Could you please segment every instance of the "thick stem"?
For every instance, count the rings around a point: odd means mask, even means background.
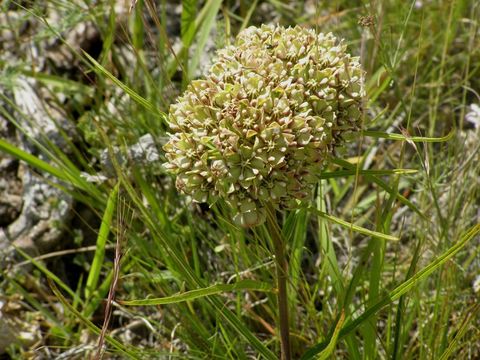
[[[277,299],[279,311],[279,324],[281,347],[281,360],[291,360],[289,324],[288,302],[287,291],[288,269],[288,264],[285,252],[285,247],[276,218],[273,206],[269,205],[267,208],[267,226],[271,236],[274,248],[275,256],[276,271],[278,292],[277,293]]]

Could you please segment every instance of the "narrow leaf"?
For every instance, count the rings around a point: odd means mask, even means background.
[[[95,187],[80,176],[80,171],[71,169],[67,171],[54,166],[23,150],[9,143],[2,139],[0,139],[0,151],[7,153],[16,158],[25,162],[29,165],[36,169],[47,173],[64,182],[71,184],[77,188],[85,191],[95,196],[101,197],[101,194]],[[58,184],[54,184],[56,185],[61,186]]]
[[[101,329],[81,314],[78,310],[73,307],[61,293],[53,282],[49,280],[49,285],[51,289],[55,295],[66,308],[72,313],[84,324],[94,333],[97,335],[101,335]],[[137,359],[142,359],[138,356],[127,348],[121,343],[110,336],[105,336],[105,340],[111,345],[122,353],[130,358]]]
[[[24,151],[15,146],[10,144],[2,139],[0,139],[0,150],[6,152],[14,157],[24,161],[33,167],[46,172],[61,180],[68,181],[69,177],[61,170],[40,159],[35,156]]]
[[[46,276],[48,280],[53,282],[57,284],[73,298],[80,303],[80,300],[75,292],[56,275],[40,262],[35,259],[27,254],[26,252],[19,248],[15,246],[15,250],[19,252],[23,257],[27,259],[38,269]]]
[[[94,70],[98,73],[108,78],[120,88],[130,96],[130,98],[153,113],[159,115],[163,118],[165,118],[166,114],[162,112],[152,103],[140,95],[117,78],[87,53],[83,50],[83,55],[90,61]]]
[[[272,291],[272,285],[270,284],[248,279],[246,280],[242,280],[233,284],[217,284],[205,288],[188,291],[183,293],[179,293],[168,297],[148,299],[125,301],[119,301],[122,305],[139,306],[159,305],[176,303],[180,302],[187,301],[231,291],[242,290],[253,290],[267,292]]]
[[[239,33],[247,27],[254,12],[257,7],[258,3],[258,0],[254,0],[249,9],[244,19],[243,18],[242,24],[239,30]]]
[[[181,28],[181,35],[183,46],[187,48],[191,45],[195,35],[195,23],[197,8],[197,0],[182,0]]]
[[[424,219],[427,217],[420,211],[418,207],[414,205],[411,201],[396,191],[395,191],[386,183],[375,175],[368,173],[363,174],[368,180],[372,181],[382,188],[391,195],[395,192],[397,200],[408,207]],[[356,170],[356,165],[354,165],[345,160],[334,158],[332,161],[336,164],[350,170]]]
[[[194,271],[181,255],[175,247],[168,241],[168,237],[163,227],[158,225],[158,220],[154,218],[152,213],[148,211],[143,202],[131,185],[126,181],[124,184],[126,190],[130,195],[137,208],[145,219],[145,223],[152,233],[152,234],[159,244],[168,255],[169,259],[172,261],[182,274],[186,282],[192,287],[204,287],[204,281],[196,275]],[[226,307],[222,300],[217,295],[206,297],[216,310],[229,325],[248,341],[255,350],[266,359],[272,360],[279,359],[276,355],[260,341],[244,323],[241,319],[234,314],[230,309]]]
[[[360,175],[364,176],[371,175],[377,176],[392,175],[401,175],[412,174],[418,172],[414,169],[403,169],[381,170],[361,170],[357,171],[356,169],[350,169],[348,170],[339,170],[331,172],[326,172],[322,173],[319,177],[321,179],[340,178],[342,177]]]
[[[403,295],[414,288],[420,281],[424,280],[432,273],[453,257],[471,240],[480,233],[480,224],[477,224],[465,233],[462,238],[430,264],[398,286],[387,295],[370,307],[366,309],[364,313],[354,320],[349,322],[340,330],[339,337],[341,339],[356,329],[371,317],[377,313],[386,306],[400,298]],[[328,346],[328,342],[322,342],[312,347],[304,353],[301,360],[308,360],[312,359],[324,349]]]
[[[215,21],[216,16],[223,0],[213,0],[204,6],[207,6],[207,12],[200,28],[198,31],[198,39],[196,48],[189,65],[189,78],[193,78],[193,73],[196,69],[200,62],[200,58],[204,52],[204,49],[210,33]]]
[[[383,234],[379,232],[367,229],[346,221],[321,211],[313,207],[308,207],[309,210],[313,212],[317,215],[327,220],[335,223],[351,230],[362,234],[386,240],[394,241],[398,241],[399,238],[391,235]]]
[[[436,138],[432,137],[428,137],[410,136],[400,134],[392,133],[387,133],[379,131],[363,131],[361,135],[377,138],[381,138],[393,140],[409,141],[416,142],[445,142],[451,139],[456,131],[452,130],[450,133],[443,137]]]
[[[79,82],[75,81],[59,76],[45,73],[41,72],[37,72],[28,70],[22,70],[21,73],[29,77],[33,78],[46,85],[51,86],[57,90],[62,93],[76,93],[83,94],[89,96],[93,96],[94,92],[93,88]]]
[[[343,310],[338,321],[333,334],[331,337],[329,342],[326,348],[317,356],[317,360],[327,360],[332,354],[335,349],[335,348],[341,328],[345,320],[345,314]]]
[[[113,215],[115,211],[119,186],[118,182],[111,192],[107,202],[106,208],[102,220],[97,239],[95,253],[86,283],[85,292],[85,298],[89,299],[93,291],[96,290],[101,270],[104,260],[106,242],[110,232]]]
[[[477,314],[480,308],[480,304],[475,304],[467,314],[464,319],[459,329],[456,333],[454,339],[450,343],[447,349],[443,353],[438,360],[447,360],[454,353],[456,349],[459,345],[459,342],[469,328],[470,323],[475,319],[478,319]]]

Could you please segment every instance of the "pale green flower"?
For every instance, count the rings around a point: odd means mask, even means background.
[[[177,176],[177,188],[197,201],[212,203],[221,198],[234,209],[236,223],[246,227],[258,225],[265,220],[265,203],[271,203],[278,208],[292,208],[310,199],[317,182],[317,177],[336,146],[340,145],[342,133],[360,129],[361,121],[364,74],[356,57],[351,57],[346,51],[346,46],[331,34],[317,34],[312,30],[299,27],[263,26],[259,28],[250,27],[240,33],[235,44],[218,52],[218,59],[204,79],[193,81],[185,92],[171,108],[168,121],[173,133],[164,148],[168,162],[165,167]]]

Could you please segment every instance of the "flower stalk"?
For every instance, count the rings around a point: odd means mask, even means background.
[[[285,251],[285,245],[276,219],[275,208],[270,204],[266,206],[267,212],[266,222],[267,228],[271,237],[274,249],[277,283],[277,302],[279,314],[278,325],[280,335],[281,351],[281,360],[291,360],[291,354],[289,324],[288,295],[287,289],[288,283],[288,262]]]

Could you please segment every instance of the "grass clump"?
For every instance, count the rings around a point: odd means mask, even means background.
[[[274,280],[284,277],[291,358],[384,359],[478,358],[478,289],[473,287],[478,271],[479,135],[471,110],[478,102],[480,59],[478,40],[479,7],[472,1],[356,3],[337,2],[217,1],[183,1],[179,7],[169,2],[138,1],[122,10],[109,3],[98,7],[76,2],[46,2],[42,9],[12,2],[3,6],[38,25],[41,39],[16,30],[13,42],[41,45],[45,38],[56,39],[61,49],[73,55],[74,67],[67,72],[54,61],[38,68],[34,53],[26,52],[2,74],[1,85],[15,92],[15,78],[22,76],[35,81],[45,107],[55,104],[62,106],[76,133],[63,149],[51,141],[30,139],[36,152],[27,151],[10,138],[0,139],[0,150],[14,161],[22,160],[41,177],[48,174],[61,180],[58,185],[73,197],[73,216],[62,226],[63,241],[44,255],[16,252],[21,259],[2,271],[1,291],[10,306],[1,308],[3,318],[20,320],[22,334],[42,334],[23,338],[7,349],[10,358],[43,357],[165,358],[169,357],[221,359],[277,358],[281,348],[277,326],[279,285]],[[212,208],[194,203],[176,191],[174,178],[157,163],[172,162],[168,142],[168,109],[185,89],[192,94],[206,90],[193,78],[208,48],[227,43],[245,28],[271,23],[312,29],[342,37],[365,71],[365,126],[357,140],[345,144],[342,155],[328,150],[328,162],[317,162],[323,167],[317,179],[308,181],[309,206],[284,206],[283,200],[296,191],[275,194],[274,208],[237,222],[250,225],[265,222],[250,229],[233,224],[227,188]],[[63,42],[78,19],[87,19],[99,30],[99,49],[84,52]],[[29,117],[4,91],[0,112],[17,134],[30,138],[22,132]],[[148,133],[157,147],[155,164],[132,157],[129,149]],[[187,192],[201,201],[213,191],[203,181]],[[217,156],[207,166],[222,158],[210,138],[204,152]],[[278,250],[279,239],[289,264],[287,269]],[[53,18],[46,16],[55,9],[66,16]],[[354,124],[334,124],[356,128],[359,114],[353,114]],[[252,179],[247,185],[262,187],[262,181]],[[289,184],[296,181],[295,175],[281,180]],[[327,149],[335,134],[327,132]],[[272,104],[271,112],[288,110]],[[107,170],[101,154],[112,165]],[[314,104],[308,116],[316,116]]]

